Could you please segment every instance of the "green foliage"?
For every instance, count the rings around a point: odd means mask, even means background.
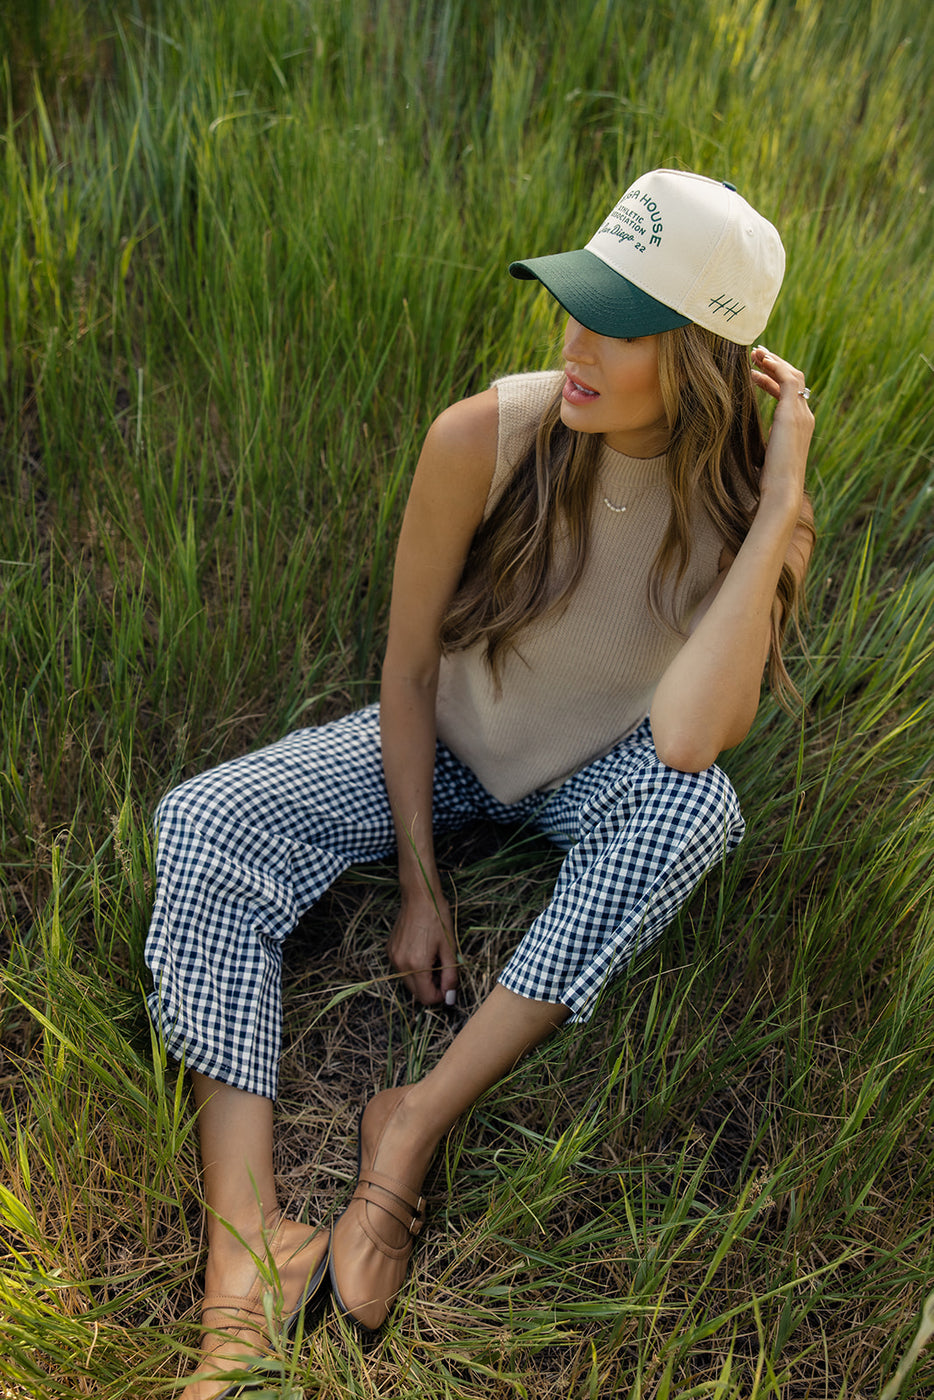
[[[82,104],[85,96],[103,74],[112,70],[113,58],[110,28],[112,13],[117,12],[138,15],[146,0],[117,0],[116,4],[103,0],[0,0],[0,54],[5,72],[6,95],[17,111],[28,109],[38,89],[57,102]]]
[[[434,1216],[405,1302],[381,1352],[364,1359],[336,1325],[319,1329],[283,1362],[281,1387],[327,1396],[723,1397],[730,1400],[929,1395],[934,1103],[934,810],[931,742],[934,609],[930,102],[934,13],[925,0],[687,0],[676,5],[545,0],[242,0],[0,3],[0,674],[0,917],[3,933],[0,1232],[0,1392],[47,1397],[165,1395],[188,1362],[198,1259],[197,1159],[183,1083],[151,1038],[141,1001],[142,946],[152,891],[148,813],[171,782],[295,725],[328,718],[375,695],[396,529],[422,434],[436,410],[501,373],[549,363],[561,330],[550,300],[504,276],[508,260],[585,240],[616,195],[642,168],[678,164],[733,181],[782,230],[790,268],[767,341],[807,369],[817,416],[811,480],[819,527],[804,653],[791,664],[809,705],[798,726],[766,698],[751,736],[726,762],[750,821],[746,843],[585,1030],[560,1038],[487,1096],[450,1140],[433,1182]],[[284,1188],[322,1215],[351,1171],[352,1096],[433,1061],[454,1027],[398,998],[380,946],[395,911],[392,872],[355,874],[304,923],[289,970],[279,1157]],[[474,833],[449,844],[467,1005],[483,994],[554,878],[555,855],[540,843]]]

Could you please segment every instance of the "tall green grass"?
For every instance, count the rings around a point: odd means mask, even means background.
[[[791,663],[808,705],[797,722],[765,700],[752,735],[726,762],[750,818],[747,842],[584,1030],[561,1037],[487,1096],[450,1138],[432,1182],[433,1224],[384,1347],[368,1357],[332,1322],[283,1355],[275,1395],[719,1398],[730,1400],[927,1396],[934,1374],[920,1340],[932,1278],[934,977],[932,290],[932,12],[924,0],[635,3],[310,0],[127,0],[117,5],[3,7],[0,281],[0,821],[3,951],[0,1176],[0,1391],[20,1397],[168,1395],[193,1346],[201,1242],[196,1149],[182,1080],[163,1060],[142,1012],[142,947],[151,895],[150,809],[174,780],[299,724],[327,718],[376,695],[395,535],[422,433],[436,410],[501,373],[550,363],[561,329],[549,300],[505,277],[507,261],[584,240],[629,179],[655,164],[692,167],[736,183],[783,231],[790,269],[767,342],[806,368],[817,416],[811,478],[820,534],[809,586],[808,652]],[[392,870],[375,868],[346,879],[302,924],[290,949],[278,1163],[284,1197],[313,1217],[328,1213],[351,1177],[354,1104],[373,1086],[432,1064],[458,1023],[407,1004],[382,954],[395,909]],[[553,880],[557,857],[539,842],[477,830],[447,844],[469,1007],[483,994]]]

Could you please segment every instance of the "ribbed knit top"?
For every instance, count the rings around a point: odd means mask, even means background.
[[[501,690],[495,685],[481,644],[442,657],[437,702],[438,735],[500,802],[511,803],[537,789],[551,789],[631,733],[647,715],[658,680],[684,639],[654,619],[647,603],[647,577],[668,523],[670,497],[665,475],[666,457],[636,460],[603,445],[598,461],[599,478],[593,499],[589,548],[584,570],[565,607],[531,622],[503,663]],[[563,374],[559,371],[517,375],[498,381],[499,425],[497,460],[486,508],[487,514],[533,438],[543,411],[556,392]],[[678,613],[687,618],[716,580],[723,543],[700,505],[693,517],[693,547],[689,567],[678,592]],[[625,511],[608,509],[606,500]]]

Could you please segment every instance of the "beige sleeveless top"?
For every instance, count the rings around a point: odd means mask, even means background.
[[[635,460],[604,445],[598,460],[599,480],[594,494],[588,557],[579,582],[563,610],[535,620],[517,638],[517,650],[507,654],[498,691],[479,645],[442,657],[436,710],[438,737],[473,770],[488,792],[509,804],[537,789],[553,788],[631,733],[648,714],[655,686],[684,639],[654,619],[647,603],[647,579],[669,518],[669,494],[665,476],[665,457]],[[499,421],[497,461],[486,507],[487,514],[534,436],[541,414],[561,383],[562,371],[515,375],[497,382]],[[693,546],[690,564],[678,592],[678,614],[687,618],[716,580],[723,543],[705,512],[698,505],[693,518]]]

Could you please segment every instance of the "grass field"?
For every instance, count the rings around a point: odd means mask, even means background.
[[[333,1319],[283,1353],[271,1396],[673,1400],[920,1400],[933,1392],[934,1268],[934,443],[932,325],[934,12],[927,0],[630,0],[129,0],[108,4],[0,0],[0,614],[0,915],[4,974],[0,1010],[0,1396],[167,1396],[189,1364],[202,1255],[197,1155],[183,1080],[153,1044],[142,1004],[142,951],[152,890],[149,812],[178,778],[375,696],[396,530],[421,436],[435,411],[500,373],[550,364],[560,326],[549,300],[505,276],[508,260],[585,241],[615,196],[645,168],[675,164],[731,180],[782,229],[790,272],[765,339],[807,370],[817,421],[810,478],[821,533],[809,583],[808,645],[790,658],[807,710],[790,717],[765,698],[750,738],[725,759],[750,823],[746,843],[584,1030],[562,1036],[480,1101],[430,1176],[431,1224],[386,1342],[366,1357]],[[277,1148],[284,1198],[313,1218],[334,1210],[353,1174],[352,1120],[366,1092],[435,1061],[458,1021],[414,1008],[389,976],[383,946],[395,913],[393,870],[376,866],[345,879],[300,925],[286,962],[287,1035]],[[457,906],[467,1010],[483,995],[554,878],[557,856],[541,843],[482,828],[444,846]]]

